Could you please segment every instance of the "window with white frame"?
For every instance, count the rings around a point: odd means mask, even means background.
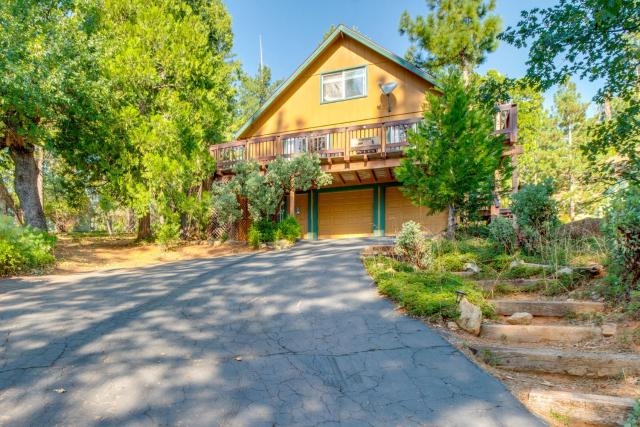
[[[350,99],[367,96],[366,81],[366,67],[362,67],[329,73],[321,75],[321,86],[322,102],[324,103]]]

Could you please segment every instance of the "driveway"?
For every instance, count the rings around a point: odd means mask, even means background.
[[[481,370],[422,323],[397,313],[391,303],[378,296],[358,257],[365,240],[305,242],[287,251],[172,263],[154,267],[74,275],[0,281],[0,426],[103,426],[171,426],[389,425],[477,426],[543,426],[499,382]]]

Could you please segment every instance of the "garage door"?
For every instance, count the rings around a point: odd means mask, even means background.
[[[432,215],[428,208],[416,206],[400,192],[399,187],[387,187],[385,195],[385,234],[389,236],[397,235],[403,223],[410,220],[420,223],[426,233],[433,234],[440,232],[446,229],[447,221],[446,211]]]
[[[318,194],[318,238],[322,239],[348,237],[360,237],[371,236],[373,233],[373,189],[368,189],[364,190],[358,190],[322,193]]]

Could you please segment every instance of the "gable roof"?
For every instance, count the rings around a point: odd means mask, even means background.
[[[306,70],[315,59],[330,46],[335,39],[342,34],[348,36],[415,74],[438,88],[439,85],[433,76],[410,62],[379,45],[357,31],[340,24],[285,81],[278,86],[278,87],[236,133],[236,137],[238,137],[267,110],[272,103],[291,85],[302,72]]]

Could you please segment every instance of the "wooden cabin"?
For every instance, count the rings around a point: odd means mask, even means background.
[[[279,156],[287,157],[306,152],[317,153],[321,160],[323,170],[332,175],[333,182],[331,186],[289,196],[288,212],[297,219],[306,238],[311,239],[396,235],[404,221],[413,220],[419,222],[426,233],[438,233],[446,228],[446,212],[431,212],[428,208],[416,206],[401,194],[394,172],[400,161],[407,143],[407,133],[422,117],[426,91],[437,91],[437,83],[431,75],[350,28],[340,25],[269,98],[238,132],[236,141],[211,146],[210,153],[217,161],[217,174],[220,178],[231,173],[233,165],[239,161],[254,159],[264,165]],[[518,152],[515,104],[501,105],[496,118],[497,132],[505,134],[505,153],[514,159]]]

